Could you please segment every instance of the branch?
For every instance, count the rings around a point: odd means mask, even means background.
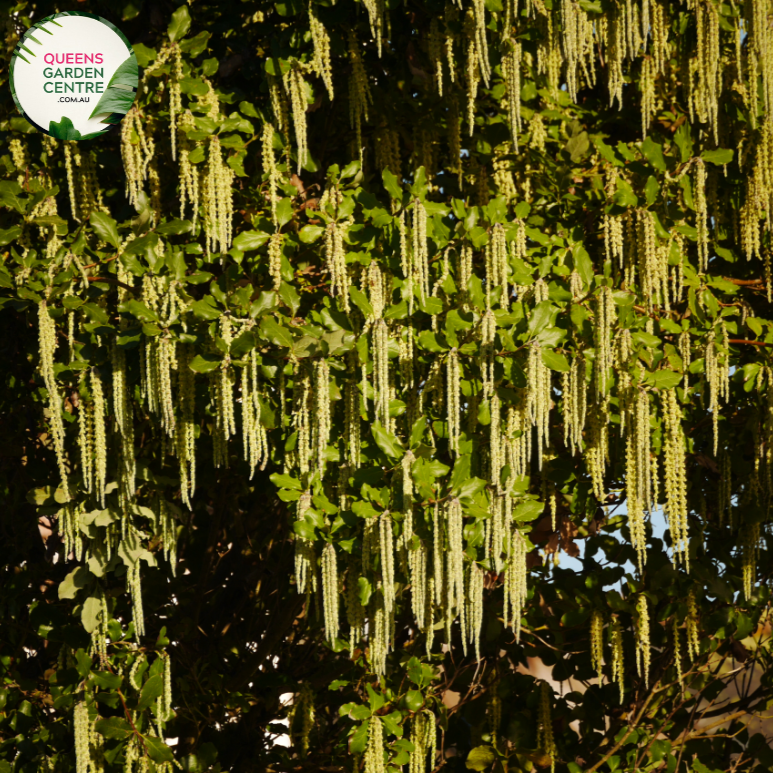
[[[587,773],[593,773],[597,770],[614,755],[616,751],[622,747],[629,737],[634,731],[643,717],[645,711],[655,694],[655,688],[649,694],[644,702],[635,719],[630,725],[628,730],[625,734],[607,753],[603,758],[587,771]]]
[[[729,339],[728,342],[729,344],[738,345],[749,345],[765,347],[773,347],[773,343],[769,343],[765,342],[755,341],[740,339]]]

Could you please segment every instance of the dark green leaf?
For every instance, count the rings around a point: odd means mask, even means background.
[[[180,40],[186,36],[191,26],[191,19],[187,5],[183,4],[174,11],[170,22],[168,26],[167,31],[169,38],[172,42]]]

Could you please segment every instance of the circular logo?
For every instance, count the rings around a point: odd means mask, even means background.
[[[133,104],[138,84],[138,67],[136,57],[129,41],[113,24],[94,14],[73,12],[54,14],[36,23],[24,34],[13,52],[10,70],[10,81],[13,98],[19,110],[29,122],[42,132],[63,140],[89,139],[101,135],[124,117]]]

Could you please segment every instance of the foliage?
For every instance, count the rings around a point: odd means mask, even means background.
[[[114,132],[82,142],[51,139],[34,132],[4,96],[0,191],[2,402],[3,569],[0,591],[0,771],[265,770],[535,770],[764,771],[773,761],[759,718],[771,700],[768,544],[773,488],[773,398],[770,235],[773,82],[770,1],[554,0],[447,2],[201,2],[186,5],[127,3],[122,10],[97,1],[86,9],[116,22],[134,44],[141,79],[135,105]],[[3,79],[14,44],[35,19],[83,5],[7,4]],[[579,570],[561,568],[559,553],[578,558]],[[661,538],[652,529],[664,510],[668,528]]]

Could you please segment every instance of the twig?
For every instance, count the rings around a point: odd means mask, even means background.
[[[729,344],[738,345],[749,345],[765,347],[773,347],[773,343],[762,342],[742,339],[729,339],[728,342]]]

